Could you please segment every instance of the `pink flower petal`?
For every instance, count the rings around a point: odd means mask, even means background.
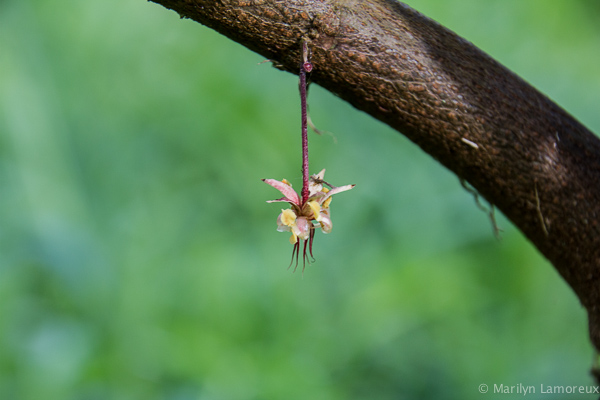
[[[326,195],[318,199],[319,203],[321,204],[330,197],[334,195],[335,194],[343,192],[351,189],[355,187],[354,183],[351,185],[346,185],[338,187],[336,187],[327,192]]]
[[[312,225],[308,220],[306,217],[301,217],[297,218],[296,223],[292,228],[292,230],[300,239],[305,240],[309,237]]]
[[[293,188],[289,185],[280,181],[273,179],[263,179],[263,181],[281,192],[285,196],[285,200],[284,199],[274,200],[276,201],[286,201],[295,204],[299,206],[300,204],[300,197]]]
[[[321,215],[321,218],[320,223],[323,233],[330,233],[332,229],[332,223],[329,212],[328,210],[324,210]]]
[[[284,202],[293,203],[292,200],[289,199],[285,197],[282,198],[273,200],[270,200],[266,201],[267,203]]]

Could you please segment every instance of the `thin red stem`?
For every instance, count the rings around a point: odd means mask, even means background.
[[[298,260],[300,248],[300,240],[298,240],[294,245],[291,261],[289,267],[288,265],[288,270],[294,262],[294,255],[296,259],[295,267],[293,271],[294,272],[296,271],[298,264]]]
[[[299,78],[300,77],[299,85],[301,101],[302,136],[302,163],[303,185],[301,193],[302,201],[303,205],[308,200],[309,194],[309,171],[307,125],[307,99],[306,70],[303,63],[303,65],[300,70]]]
[[[303,61],[299,75],[299,86],[301,102],[302,146],[302,163],[303,185],[301,193],[302,200],[302,204],[307,203],[309,196],[309,171],[308,148],[308,141],[307,104],[307,74],[311,72],[314,66],[309,61],[309,51],[307,42],[303,42],[302,52],[303,56]]]
[[[306,266],[306,262],[308,258],[307,253],[307,248],[308,240],[304,240],[303,257],[303,267],[302,272],[304,272]],[[310,265],[310,261],[309,259],[309,263]]]

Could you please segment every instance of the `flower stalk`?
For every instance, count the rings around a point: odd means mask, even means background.
[[[312,247],[316,228],[320,227],[325,234],[331,232],[332,224],[329,207],[333,195],[345,191],[352,189],[355,185],[347,185],[339,187],[333,186],[324,180],[325,169],[314,175],[309,175],[307,105],[307,90],[308,86],[307,75],[314,69],[309,60],[309,51],[306,42],[303,42],[303,62],[300,68],[299,79],[299,88],[301,100],[302,144],[302,171],[303,183],[300,195],[293,189],[291,183],[285,179],[281,181],[273,179],[263,179],[263,181],[283,193],[283,198],[268,201],[268,203],[277,202],[286,202],[290,204],[290,209],[282,209],[277,219],[277,230],[283,232],[291,232],[290,243],[294,245],[290,266],[295,262],[294,272],[297,269],[301,245],[303,241],[303,272],[307,261],[310,263],[309,255],[314,260]]]
[[[301,103],[301,116],[302,138],[302,163],[303,185],[301,193],[302,201],[305,202],[308,200],[309,192],[309,170],[308,147],[308,141],[307,104],[307,74],[311,72],[313,68],[312,64],[308,60],[308,46],[306,42],[303,42],[303,63],[300,69],[299,78],[299,87]]]

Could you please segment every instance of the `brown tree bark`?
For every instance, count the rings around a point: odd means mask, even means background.
[[[591,340],[597,350],[600,346],[600,140],[566,112],[520,78],[470,43],[437,23],[403,4],[392,0],[151,0],[212,28],[273,61],[278,68],[297,74],[302,58],[302,40],[309,41],[314,69],[311,80],[405,135],[474,188],[507,216],[552,263],[573,289],[588,312]]]

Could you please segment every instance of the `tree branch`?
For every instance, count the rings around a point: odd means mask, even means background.
[[[552,263],[573,289],[588,312],[591,338],[596,349],[600,349],[600,224],[600,140],[562,109],[517,76],[464,39],[405,5],[393,0],[348,1],[330,0],[152,0],[212,28],[270,59],[282,70],[297,73],[302,59],[302,39],[309,42],[315,67],[311,80],[401,132],[468,183],[509,218]]]

